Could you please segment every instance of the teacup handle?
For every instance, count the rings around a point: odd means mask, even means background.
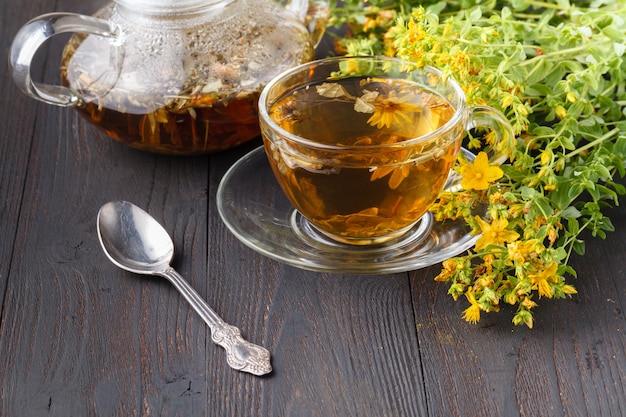
[[[469,109],[469,119],[467,127],[468,131],[475,128],[486,128],[492,131],[494,136],[493,142],[487,150],[491,164],[499,165],[506,161],[515,145],[515,135],[512,127],[510,123],[502,113],[489,106],[476,106]]]
[[[477,106],[469,108],[469,118],[466,127],[467,132],[475,128],[486,128],[492,131],[494,136],[493,142],[486,150],[491,164],[495,165],[499,165],[505,162],[509,157],[515,145],[515,134],[510,123],[502,113],[488,106]],[[456,191],[460,190],[460,184],[462,179],[459,174],[452,171],[444,188],[447,191]],[[470,151],[463,150],[467,157],[475,157]]]
[[[31,97],[50,104],[65,106],[71,106],[80,101],[80,97],[75,94],[67,87],[36,82],[31,79],[31,64],[36,53],[45,42],[57,34],[78,32],[112,38],[118,38],[118,32],[105,20],[74,13],[50,13],[35,18],[24,25],[17,33],[11,46],[9,57],[9,63],[12,74],[13,80],[22,91]]]

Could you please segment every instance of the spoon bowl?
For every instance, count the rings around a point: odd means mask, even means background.
[[[272,371],[269,350],[244,340],[238,328],[226,323],[206,303],[194,289],[170,266],[174,253],[174,245],[168,233],[152,216],[134,204],[124,201],[108,202],[102,206],[97,217],[97,227],[99,239],[105,254],[114,264],[123,269],[134,273],[161,276],[169,280],[210,327],[212,340],[226,350],[228,364],[234,369],[251,373],[255,375],[263,375]]]
[[[169,267],[174,255],[174,244],[168,233],[155,219],[142,209],[131,203],[120,201],[106,204],[101,208],[98,214],[97,225],[99,238],[104,251],[112,262],[119,267],[134,273],[158,275]]]

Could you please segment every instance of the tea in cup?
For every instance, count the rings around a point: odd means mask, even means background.
[[[495,139],[492,160],[502,162],[515,137],[509,122],[500,112],[488,107],[467,107],[463,92],[457,83],[434,68],[418,68],[413,64],[389,57],[337,57],[311,62],[287,71],[272,80],[264,89],[260,97],[259,110],[264,147],[274,174],[285,194],[301,215],[322,234],[338,242],[359,245],[379,244],[402,236],[416,224],[443,190],[454,165],[466,131],[476,127],[485,127],[493,131]]]

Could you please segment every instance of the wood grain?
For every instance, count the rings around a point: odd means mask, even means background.
[[[574,282],[580,293],[568,300],[540,299],[534,330],[511,325],[512,310],[485,315],[478,325],[468,325],[460,318],[466,304],[450,299],[445,285],[433,281],[439,266],[408,273],[374,276],[324,274],[300,270],[263,257],[240,243],[220,220],[215,201],[218,183],[233,162],[257,145],[260,141],[208,157],[178,158],[141,153],[114,142],[79,118],[74,111],[37,103],[19,93],[5,66],[0,66],[0,334],[0,417],[158,416],[386,416],[395,417],[436,416],[626,416],[625,259],[626,210],[624,204],[608,213],[617,228],[605,241],[589,238],[586,255],[572,260],[579,276]],[[175,267],[226,321],[239,327],[246,338],[271,350],[274,372],[261,378],[231,370],[226,364],[223,350],[211,342],[208,328],[170,285],[159,278],[139,277],[115,268],[102,253],[96,236],[95,217],[102,203],[119,199],[130,200],[148,211],[163,224],[175,241]],[[91,13],[104,1],[41,0],[23,4],[0,2],[0,43],[5,51],[18,27],[32,17],[55,9]],[[58,74],[56,55],[63,44],[57,44],[39,58],[43,64],[36,75],[52,82]]]

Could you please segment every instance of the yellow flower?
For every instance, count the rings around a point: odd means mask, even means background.
[[[457,267],[456,268],[456,263],[455,261],[451,259],[446,259],[448,260],[443,261],[443,268],[440,274],[436,277],[435,276],[435,281],[446,282],[450,280],[452,276],[456,271]]]
[[[495,255],[491,254],[488,254],[483,257],[483,261],[486,268],[487,272],[488,275],[492,274],[493,270],[493,263],[495,260]]]
[[[421,25],[417,22],[417,18],[419,10],[413,12],[414,19],[410,19],[407,23],[406,29],[406,33],[413,42],[416,42],[424,38],[426,34]]]
[[[408,103],[406,98],[402,97],[398,97],[394,95],[390,95],[389,97],[383,99],[378,97],[372,104],[373,106],[373,114],[368,120],[369,124],[380,129],[384,127],[389,128],[393,125],[400,125],[403,121],[406,123],[412,123],[412,119],[408,114],[420,110],[413,104]]]
[[[563,291],[564,293],[569,295],[576,294],[578,293],[576,289],[571,285],[564,285],[563,287]]]
[[[529,274],[529,277],[532,283],[532,289],[538,290],[540,296],[545,296],[549,298],[553,296],[551,287],[550,287],[549,283],[555,283],[558,281],[557,272],[558,264],[554,260],[548,267],[540,271],[536,274]]]
[[[511,305],[515,305],[518,301],[518,297],[513,290],[510,292],[506,293],[503,298],[506,303]]]
[[[367,17],[362,25],[362,30],[365,32],[375,29],[378,25],[378,24],[377,20],[370,17]]]
[[[475,217],[482,231],[482,236],[477,241],[475,246],[476,250],[480,250],[489,245],[503,245],[506,243],[516,241],[520,236],[517,232],[507,229],[508,223],[507,219],[495,219],[490,223],[488,223],[478,216]]]
[[[537,307],[537,304],[528,297],[526,297],[520,302],[521,306],[522,306],[528,310],[530,310],[533,308]]]
[[[511,94],[505,94],[501,101],[501,106],[504,110],[505,109],[513,104],[514,100],[513,95]]]
[[[467,190],[484,190],[488,188],[490,184],[501,178],[504,174],[501,168],[490,165],[486,152],[480,152],[472,163],[468,163],[461,166],[460,173],[462,177],[461,186]]]
[[[480,307],[476,300],[473,292],[469,291],[465,294],[467,299],[470,303],[470,305],[463,313],[463,317],[466,321],[470,323],[475,324],[480,320]]]
[[[494,192],[488,196],[489,202],[494,205],[499,204],[504,201],[506,202],[506,201],[503,197],[503,195],[499,192]]]
[[[531,257],[538,252],[538,247],[539,241],[536,239],[530,239],[525,241],[514,241],[508,244],[507,246],[509,258],[512,261],[520,265],[526,262]]]

